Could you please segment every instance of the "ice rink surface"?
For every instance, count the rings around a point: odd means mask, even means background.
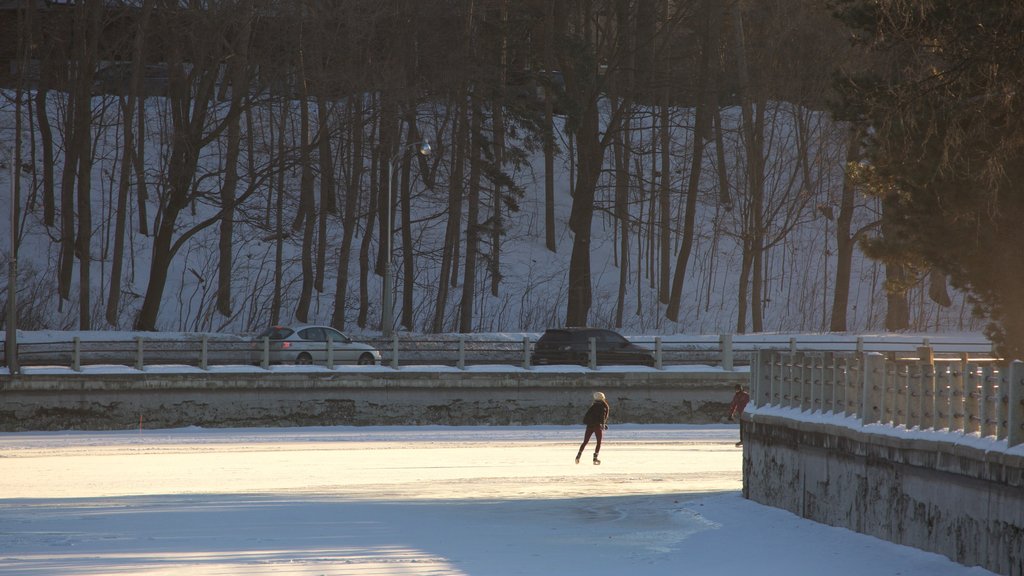
[[[593,440],[578,466],[573,460],[582,437],[583,427],[342,427],[262,429],[197,429],[0,434],[0,575],[229,575],[252,574],[315,575],[700,575],[897,574],[901,576],[986,575],[988,571],[960,566],[941,556],[803,520],[791,514],[744,500],[741,495],[742,448],[736,448],[737,426],[613,426],[606,434],[599,467],[591,464]]]

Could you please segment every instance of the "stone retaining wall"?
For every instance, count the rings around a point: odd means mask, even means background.
[[[938,553],[967,566],[979,565],[998,574],[1024,576],[1024,456],[943,441],[912,439],[823,423],[809,422],[754,412],[743,416],[744,454],[744,495],[751,500],[786,510],[813,521],[852,530],[908,546]]]
[[[747,383],[746,371],[659,371],[613,372],[581,370],[577,372],[507,371],[398,371],[384,368],[347,372],[312,369],[306,370],[230,372],[216,373],[201,371],[179,374],[136,372],[121,374],[44,374],[0,377],[0,431],[91,429],[168,428],[188,426],[235,427],[335,425],[519,425],[578,424],[596,389],[605,392],[611,404],[611,423],[709,423],[723,420],[735,385]]]

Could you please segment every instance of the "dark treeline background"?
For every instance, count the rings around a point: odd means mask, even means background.
[[[857,240],[880,233],[880,202],[859,192],[847,169],[860,161],[863,128],[828,113],[839,69],[869,65],[825,3],[807,0],[737,1],[524,0],[392,1],[140,0],[136,2],[0,3],[4,90],[0,113],[6,166],[18,168],[10,189],[19,259],[19,328],[251,331],[276,322],[324,322],[347,330],[380,330],[380,281],[387,262],[382,235],[393,217],[397,329],[425,332],[539,330],[551,325],[607,325],[637,331],[741,332],[776,330],[974,330],[975,322],[941,272],[919,263],[866,261]],[[433,146],[429,156],[415,153],[425,139]]]

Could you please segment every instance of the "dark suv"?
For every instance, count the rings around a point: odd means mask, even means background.
[[[597,363],[606,365],[637,364],[654,367],[655,359],[652,351],[632,343],[619,334],[611,330],[594,328],[560,328],[546,330],[534,345],[533,360],[534,364],[580,364],[585,365],[589,364],[590,342],[591,337],[595,340]]]

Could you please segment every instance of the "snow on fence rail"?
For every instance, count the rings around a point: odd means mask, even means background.
[[[890,353],[856,351],[846,352],[788,349],[761,349],[751,367],[751,397],[756,407],[769,406],[798,409],[804,412],[856,417],[865,425],[878,423],[908,429],[946,431],[1005,440],[1010,447],[1024,443],[1024,363],[1016,360],[1007,364],[997,359],[968,353],[937,355],[933,347],[921,345],[913,356]]]

